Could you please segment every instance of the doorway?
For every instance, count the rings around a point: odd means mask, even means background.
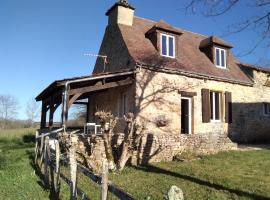
[[[181,97],[181,133],[184,134],[191,134],[192,130],[192,99],[189,97]]]

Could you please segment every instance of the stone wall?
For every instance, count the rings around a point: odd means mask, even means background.
[[[193,134],[204,134],[208,133],[223,134],[228,134],[237,141],[245,142],[249,141],[251,142],[259,138],[259,136],[267,136],[266,132],[269,136],[270,124],[270,118],[263,115],[263,102],[270,102],[270,88],[263,85],[268,78],[266,73],[254,71],[254,87],[217,81],[192,78],[179,75],[159,72],[154,72],[143,68],[142,71],[137,75],[136,98],[137,115],[139,120],[142,120],[146,123],[147,131],[151,131],[154,135],[159,134],[164,135],[168,133],[175,135],[179,135],[181,131],[181,103],[181,95],[179,91],[193,92],[197,94],[193,99],[194,112],[193,115]],[[232,107],[233,123],[229,124],[225,123],[225,105],[222,106],[222,117],[221,122],[202,123],[202,105],[201,90],[204,88],[222,92],[223,100],[225,91],[232,92]],[[170,122],[168,126],[160,128],[155,124],[155,118],[160,115],[165,116]]]
[[[230,150],[237,149],[237,145],[230,140],[227,136],[223,134],[223,135],[211,133],[202,134],[184,135],[173,135],[169,133],[166,135],[156,135],[149,133],[143,137],[138,145],[137,151],[135,151],[133,156],[130,161],[134,165],[151,163],[152,162],[169,161],[173,160],[174,156],[181,154],[184,151],[189,151],[201,155],[217,153],[217,152]],[[106,159],[105,151],[104,142],[101,135],[94,135],[91,137],[79,137],[79,147],[83,153],[87,155],[91,155],[90,159],[96,163],[98,167],[101,167],[103,159]],[[115,134],[115,143],[114,148],[119,147],[124,138],[122,134]]]
[[[139,163],[145,164],[151,162],[169,161],[173,160],[174,156],[178,155],[185,151],[193,152],[199,155],[204,155],[216,153],[220,151],[234,150],[237,149],[237,145],[230,140],[227,135],[221,134],[217,134],[210,132],[212,133],[198,134],[193,134],[187,135],[183,134],[173,135],[169,133],[161,135],[156,135],[150,134],[146,135],[143,139],[140,147],[136,155],[139,159]]]
[[[119,71],[127,68],[131,68],[131,59],[128,51],[125,44],[121,33],[118,26],[116,25],[108,25],[105,32],[101,46],[99,51],[99,55],[106,55],[107,57],[107,62],[105,66],[104,65],[104,59],[102,58],[97,58],[93,72],[94,74],[97,73],[106,72]]]

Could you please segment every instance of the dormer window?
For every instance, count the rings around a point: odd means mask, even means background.
[[[161,46],[160,51],[161,49],[161,55],[166,57],[175,58],[175,37],[170,35],[165,34],[161,34],[160,44]]]
[[[205,54],[210,60],[214,65],[215,67],[223,69],[229,69],[230,64],[228,59],[230,54],[230,49],[234,47],[230,44],[219,38],[215,36],[211,36],[211,37],[206,38],[200,42],[200,50],[205,53]]]
[[[215,61],[216,67],[222,68],[226,68],[226,50],[224,49],[219,47],[215,47]]]

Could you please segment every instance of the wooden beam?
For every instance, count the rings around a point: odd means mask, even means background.
[[[180,96],[187,97],[192,97],[197,96],[197,93],[195,92],[179,91],[177,92],[180,94],[182,95]]]
[[[132,84],[133,82],[133,80],[129,78],[121,81],[118,81],[114,82],[106,83],[103,85],[96,85],[84,87],[75,89],[71,89],[70,91],[70,95],[74,95],[80,93],[87,93],[99,90],[102,90],[110,88],[118,87]]]
[[[68,108],[70,108],[75,101],[83,94],[81,93],[77,93],[79,94],[74,94],[68,102]]]
[[[72,104],[83,105],[88,105],[88,102],[76,102],[76,101]]]

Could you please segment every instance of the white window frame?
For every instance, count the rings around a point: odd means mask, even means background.
[[[210,111],[210,115],[212,114],[211,112],[213,112],[213,119],[212,116],[209,117],[211,117],[211,122],[221,122],[222,115],[221,112],[222,105],[221,98],[222,93],[217,91],[210,91],[210,94],[213,93],[212,98],[213,105],[212,106]],[[216,116],[216,109],[215,111],[216,107],[215,94],[219,94],[219,118],[221,119],[217,119]],[[210,97],[211,99],[211,94]],[[210,105],[211,107],[211,104]]]
[[[269,117],[270,115],[270,103],[263,103],[263,115],[267,117]],[[266,114],[265,110],[267,110],[268,110]],[[265,108],[266,105],[266,109]]]
[[[226,49],[218,47],[216,47],[214,48],[215,54],[215,63],[216,67],[224,69],[228,68],[227,67],[227,53]],[[222,59],[221,55],[221,51],[225,52],[224,53],[224,66],[221,65],[222,61],[221,63],[221,57]],[[217,64],[217,55],[216,50],[219,50],[220,51],[219,56],[220,65]]]
[[[175,58],[175,53],[176,55],[175,48],[175,36],[170,35],[161,33],[160,36],[160,54],[165,57],[174,58]],[[163,54],[162,49],[163,49],[162,38],[164,35],[166,38],[167,50],[166,54]],[[169,45],[169,38],[172,38],[173,40],[173,56],[170,56],[169,53],[169,48],[170,50]]]

